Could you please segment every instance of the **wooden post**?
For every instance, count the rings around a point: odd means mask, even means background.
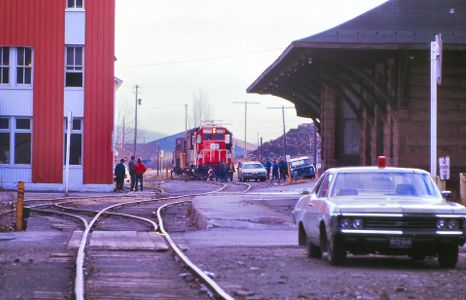
[[[464,205],[466,204],[466,173],[461,173],[459,174],[460,182],[460,198],[459,196],[460,202],[463,206]]]
[[[23,226],[24,200],[24,187],[25,183],[23,181],[19,181],[21,182],[18,182],[17,203],[16,218],[16,225],[15,227],[16,231],[21,231],[23,230]]]

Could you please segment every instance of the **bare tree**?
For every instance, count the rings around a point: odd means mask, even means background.
[[[193,93],[193,103],[191,108],[192,114],[192,123],[193,127],[201,126],[203,121],[211,119],[211,114],[209,101],[207,92],[203,89],[199,89],[198,93]]]
[[[121,101],[121,100],[117,102],[116,115],[116,122],[114,132],[116,144],[120,146],[127,143],[132,143],[132,137],[134,133],[134,108],[126,101]]]

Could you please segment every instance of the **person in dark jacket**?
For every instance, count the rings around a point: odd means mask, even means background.
[[[272,165],[268,157],[266,160],[265,166],[267,174],[267,179],[271,178],[270,177],[270,172]]]
[[[131,181],[130,190],[133,191],[134,191],[136,179],[135,166],[135,157],[136,156],[132,155],[130,160],[128,163],[128,169],[130,177],[130,183]]]
[[[280,172],[280,176],[283,181],[285,181],[287,177],[288,173],[288,167],[286,162],[282,159],[281,159],[279,164]]]
[[[140,188],[142,192],[143,190],[143,175],[147,169],[146,168],[146,167],[143,162],[142,164],[142,159],[140,158],[138,158],[136,163],[135,166],[136,179],[135,186],[135,191],[139,190],[138,189],[138,182],[140,182]]]
[[[116,187],[115,191],[118,192],[122,192],[124,187],[124,180],[126,173],[126,168],[124,164],[125,160],[121,158],[120,162],[115,167],[114,171],[115,175]]]
[[[276,160],[274,160],[272,166],[272,183],[273,183],[275,179],[277,179],[279,183],[280,182],[279,171],[279,166]]]
[[[223,183],[225,180],[225,175],[226,177],[225,170],[225,162],[222,160],[220,164],[219,163],[218,174],[220,179]]]

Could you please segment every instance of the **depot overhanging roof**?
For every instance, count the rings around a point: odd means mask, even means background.
[[[285,50],[247,89],[248,93],[270,94],[266,88],[286,70],[299,59],[310,55],[314,51],[329,49],[328,53],[335,50],[426,50],[430,48],[430,43],[434,38],[435,34],[442,33],[443,45],[443,50],[466,50],[466,0],[390,0],[377,7],[349,21],[323,32],[292,42]]]

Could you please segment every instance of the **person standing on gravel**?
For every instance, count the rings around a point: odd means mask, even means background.
[[[279,183],[280,182],[279,171],[279,166],[276,160],[274,160],[272,166],[272,177],[271,182],[273,183],[275,179],[277,179]]]
[[[135,166],[135,157],[136,156],[132,155],[130,160],[128,163],[128,170],[129,172],[131,185],[130,190],[133,191],[134,191],[136,179]]]
[[[268,157],[266,160],[265,166],[267,174],[267,179],[271,178],[270,177],[270,172],[272,165]]]
[[[147,169],[146,168],[146,167],[143,162],[142,164],[142,159],[138,157],[137,162],[135,165],[135,174],[136,178],[135,187],[135,191],[139,190],[138,189],[138,184],[140,181],[140,190],[143,191],[143,175]]]
[[[116,186],[115,191],[118,192],[122,192],[124,187],[124,179],[126,175],[126,168],[124,164],[125,161],[126,160],[122,159],[119,161],[121,162],[116,165],[114,170],[115,176]]]

